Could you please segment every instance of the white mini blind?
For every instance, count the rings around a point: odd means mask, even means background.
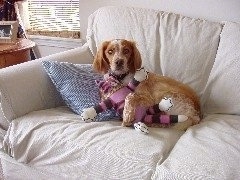
[[[79,12],[79,0],[28,0],[28,5],[29,19],[30,29],[33,31],[80,31]]]

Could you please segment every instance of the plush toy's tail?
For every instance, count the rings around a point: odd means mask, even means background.
[[[186,121],[188,118],[187,116],[183,115],[168,115],[164,113],[169,110],[173,107],[173,105],[170,98],[164,98],[160,103],[155,105],[148,108],[144,107],[145,106],[140,106],[135,109],[135,122],[142,122],[148,124],[156,123],[163,124],[168,124],[182,122]],[[162,110],[163,108],[164,110],[164,111]]]
[[[188,118],[187,116],[183,115],[165,115],[161,114],[159,115],[146,115],[142,121],[143,122],[147,124],[157,123],[162,124],[170,124],[174,123],[183,122],[187,120]]]
[[[187,121],[188,117],[184,115],[170,115],[164,114],[164,112],[160,110],[160,103],[158,104],[153,106],[149,108],[143,107],[145,106],[140,106],[135,109],[135,122],[133,125],[134,129],[141,133],[146,134],[150,133],[149,132],[147,125],[150,125],[154,123],[161,124],[169,124]]]

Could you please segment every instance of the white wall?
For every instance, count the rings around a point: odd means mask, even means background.
[[[198,18],[202,18],[207,19],[213,21],[229,21],[240,22],[240,0],[80,0],[80,19],[81,37],[85,40],[87,25],[87,19],[90,14],[100,7],[105,6],[111,5],[118,6],[126,6],[141,7],[155,9],[163,10],[171,12],[177,13],[191,17]]]

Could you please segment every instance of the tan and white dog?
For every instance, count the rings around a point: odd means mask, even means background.
[[[94,69],[104,75],[105,79],[108,79],[111,75],[118,83],[117,84],[118,89],[127,86],[133,87],[138,82],[133,91],[126,93],[125,94],[122,111],[121,111],[123,119],[122,126],[130,126],[134,124],[135,129],[142,131],[140,132],[148,133],[147,126],[157,125],[163,127],[170,126],[180,130],[185,130],[190,126],[196,124],[200,121],[200,104],[199,99],[193,89],[186,85],[169,77],[159,75],[152,73],[146,73],[145,69],[140,69],[142,64],[141,56],[134,42],[122,39],[116,39],[118,40],[107,41],[103,42],[95,57],[93,65]],[[84,110],[82,117],[85,120],[94,119],[97,114],[108,108],[114,107],[114,98],[110,99],[116,91],[112,91],[105,93],[101,92],[103,101],[107,99],[107,104],[102,104],[95,107],[91,107]],[[145,121],[141,120],[141,122],[136,122],[136,114],[139,109],[140,106],[140,111],[145,110],[147,114],[148,118],[145,118]],[[161,123],[161,118],[166,120],[166,115],[169,120],[167,123]],[[156,122],[160,120],[160,124]],[[161,115],[156,116],[157,113]]]

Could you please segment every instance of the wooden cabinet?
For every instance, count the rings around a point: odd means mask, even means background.
[[[36,44],[32,41],[28,39],[18,39],[16,43],[8,44],[0,44],[0,68],[6,67],[24,62],[31,60],[30,53],[30,49],[34,47],[35,45]]]

